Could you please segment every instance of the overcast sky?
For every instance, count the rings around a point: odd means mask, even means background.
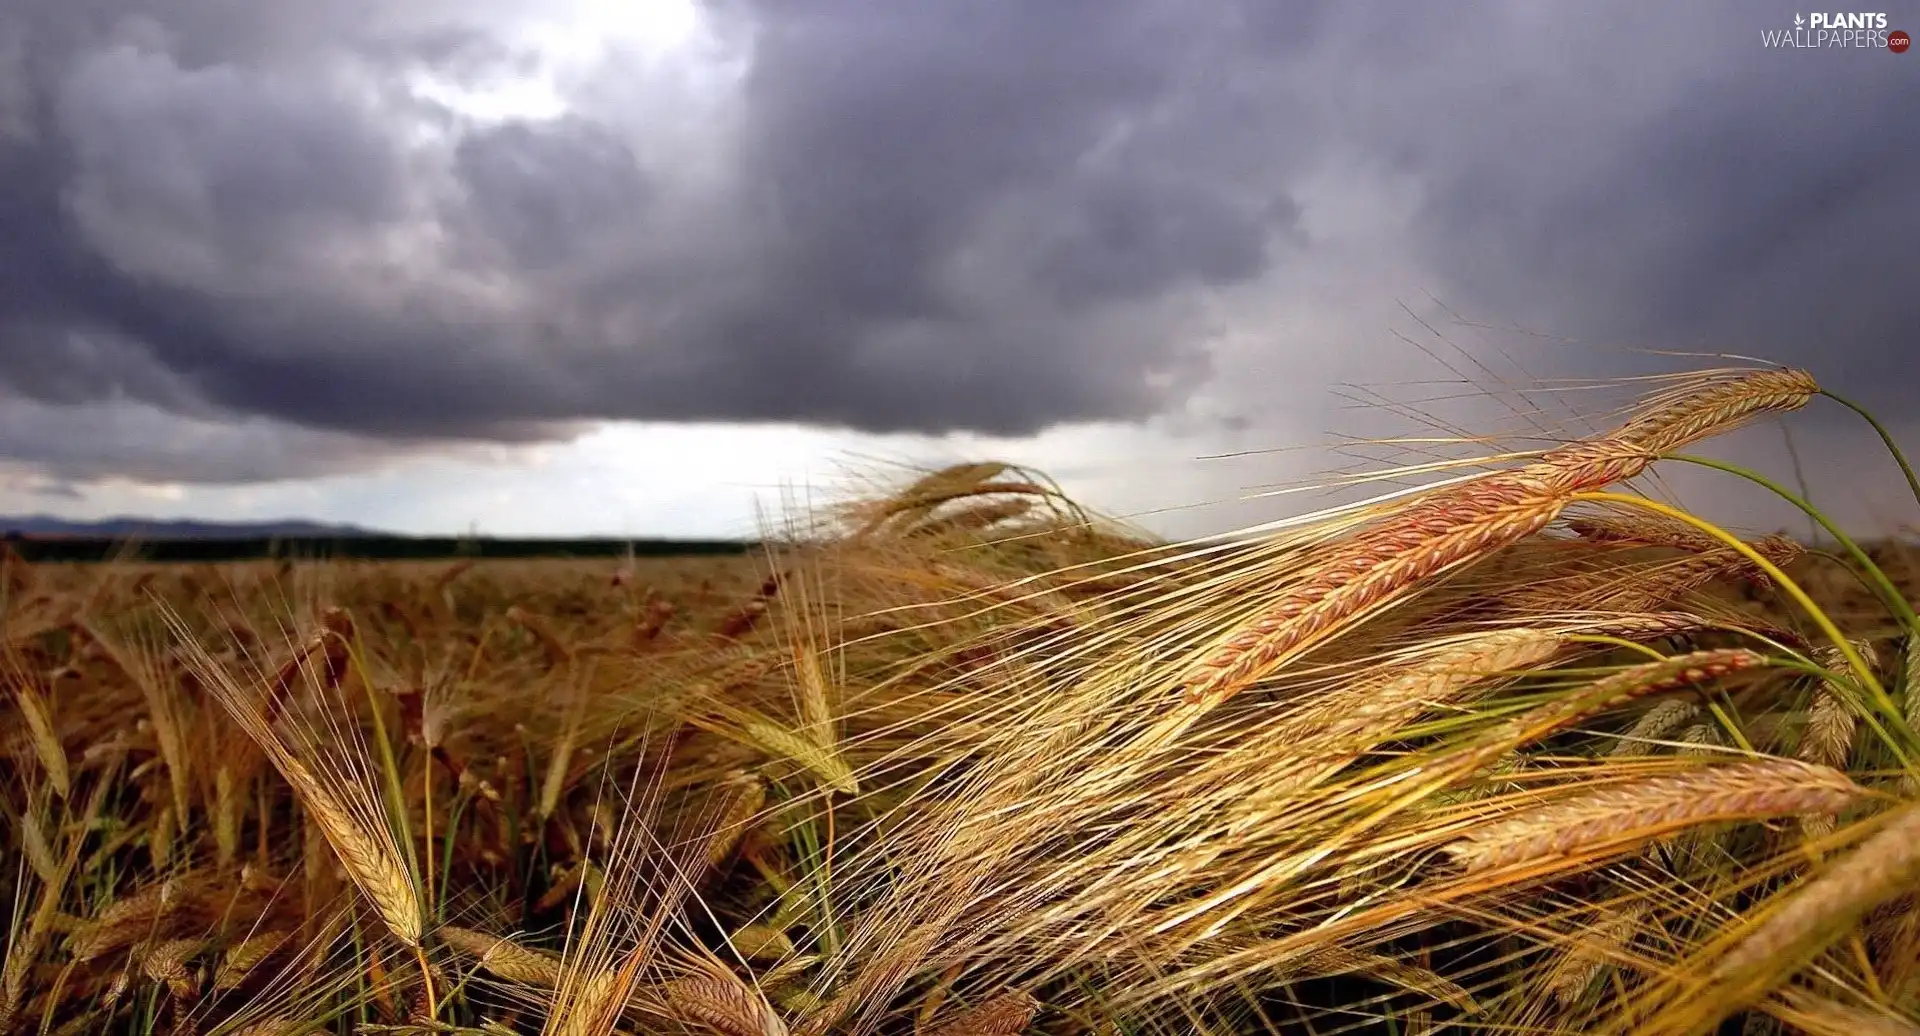
[[[1806,366],[1881,412],[1919,447],[1920,55],[1879,48],[1766,49],[1761,34],[1793,24],[1789,4],[1275,3],[1270,0],[538,0],[8,0],[0,26],[0,513],[313,517],[405,531],[703,535],[746,533],[783,486],[827,486],[843,471],[994,456],[1042,465],[1090,504],[1181,533],[1298,510],[1279,498],[1203,512],[1178,509],[1350,462],[1322,448],[1203,460],[1205,456],[1421,431],[1419,420],[1350,402],[1372,391],[1521,431],[1528,406],[1597,414],[1620,393],[1490,394],[1489,388],[1677,367],[1636,350],[1733,352]],[[1795,420],[1792,440],[1822,497],[1858,525],[1920,519],[1857,424],[1828,403]],[[1770,425],[1730,448],[1781,470],[1786,439]],[[1915,7],[1889,11],[1889,28],[1920,29]]]

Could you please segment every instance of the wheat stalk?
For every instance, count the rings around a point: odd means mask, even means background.
[[[803,973],[819,963],[819,955],[800,954],[787,957],[774,965],[757,978],[758,984],[764,989],[774,989],[801,977]]]
[[[1698,625],[1699,619],[1684,614],[1648,614],[1561,628],[1520,628],[1470,634],[1440,645],[1411,665],[1352,696],[1343,695],[1311,713],[1317,733],[1338,739],[1387,737],[1412,714],[1457,703],[1467,691],[1498,675],[1518,676],[1558,656],[1581,633],[1640,638],[1660,636]]]
[[[393,934],[409,947],[419,947],[423,932],[422,913],[415,887],[397,852],[367,832],[300,760],[289,755],[275,760],[279,770],[300,795],[302,801],[353,882],[374,905],[379,916]]]
[[[469,929],[444,925],[436,929],[436,936],[451,947],[476,959],[481,967],[497,977],[525,985],[549,989],[557,987],[561,978],[561,963],[549,954],[525,947],[508,939]]]
[[[1755,652],[1739,648],[1696,651],[1622,669],[1565,698],[1537,706],[1497,726],[1484,737],[1453,755],[1441,771],[1445,779],[1476,773],[1510,751],[1640,698],[1710,681],[1766,665],[1767,659]]]
[[[728,942],[743,957],[759,960],[777,960],[795,953],[795,945],[786,933],[778,928],[766,925],[748,924],[735,929],[728,937]]]
[[[1624,515],[1590,515],[1571,518],[1566,524],[1567,528],[1584,539],[1597,543],[1666,546],[1694,553],[1705,553],[1723,548],[1723,544],[1689,525],[1659,516],[1643,514]]]
[[[55,793],[64,801],[71,793],[71,777],[67,758],[58,736],[48,705],[39,688],[38,682],[10,658],[8,664],[13,676],[11,680],[21,715],[25,722],[32,747]]]
[[[223,868],[230,867],[237,858],[239,852],[243,799],[239,792],[234,768],[226,761],[216,764],[213,811],[216,862]]]
[[[1851,755],[1858,724],[1857,714],[1839,684],[1828,682],[1819,687],[1807,712],[1806,727],[1796,756],[1800,759],[1829,766],[1844,766]],[[1832,647],[1816,652],[1816,658],[1827,670],[1844,675],[1848,672],[1847,662]],[[1855,650],[1866,648],[1862,657],[1871,657],[1869,646],[1859,642]]]
[[[1749,1000],[1850,930],[1871,908],[1909,890],[1920,877],[1920,801],[1903,806],[1875,833],[1821,873],[1780,894],[1743,935],[1713,965],[1708,975],[1709,984],[1730,991],[1737,1000]]]
[[[331,784],[323,781],[283,738],[265,709],[195,640],[178,615],[170,611],[165,615],[188,650],[188,656],[200,680],[240,727],[257,743],[295,792],[356,887],[372,902],[379,917],[398,940],[418,951],[423,933],[423,910],[417,887],[387,819],[386,806],[379,794],[358,784],[355,775],[338,775]],[[352,629],[351,620],[339,609],[327,610],[324,629],[312,643],[331,647]],[[330,655],[324,678],[336,683],[345,671],[347,657],[343,646],[337,663]],[[270,704],[284,698],[284,691],[272,690]]]
[[[1515,816],[1478,829],[1445,847],[1448,854],[1468,872],[1615,849],[1706,823],[1839,811],[1854,802],[1863,791],[1842,773],[1828,767],[1779,759],[1713,767],[1690,773],[1648,779],[1579,794],[1532,807]]]
[[[108,633],[105,627],[90,624],[84,627],[111,661],[141,691],[168,774],[175,811],[180,818],[187,817],[190,806],[190,780],[192,773],[192,759],[187,747],[184,719],[185,707],[169,673],[161,647],[149,637]]]
[[[22,813],[18,818],[21,849],[31,868],[41,881],[50,886],[56,886],[62,879],[63,869],[54,854],[39,817],[30,809]]]
[[[1630,945],[1647,918],[1646,907],[1636,905],[1626,910],[1609,911],[1604,920],[1583,929],[1576,938],[1574,947],[1557,962],[1546,985],[1549,993],[1562,1004],[1570,1004],[1579,1000],[1598,977],[1622,958],[1622,950]]]
[[[1803,406],[1818,389],[1811,377],[1800,371],[1768,371],[1698,387],[1636,417],[1610,435],[1549,451],[1539,462],[1516,470],[1490,474],[1441,490],[1399,510],[1379,524],[1333,544],[1306,574],[1249,623],[1233,632],[1182,678],[1190,704],[1222,701],[1315,644],[1344,622],[1387,606],[1426,579],[1478,559],[1533,534],[1552,522],[1575,496],[1639,475],[1658,455],[1731,428],[1757,413]]]
[[[1466,989],[1427,968],[1420,967],[1387,955],[1335,944],[1325,944],[1307,949],[1288,959],[1276,969],[1277,977],[1284,979],[1327,978],[1350,974],[1362,974],[1377,981],[1412,991],[1463,1010],[1473,1010],[1475,1000]]]
[[[238,987],[259,964],[292,938],[294,934],[291,930],[279,930],[260,933],[228,948],[214,977],[213,986],[214,990],[226,990]]]
[[[704,1027],[723,1036],[787,1036],[787,1028],[778,1015],[756,991],[722,968],[711,968],[708,974],[669,981],[660,990],[663,1007],[667,1014],[684,1024]]]
[[[1394,601],[1423,580],[1482,557],[1542,529],[1557,516],[1575,490],[1556,484],[1557,469],[1539,465],[1518,472],[1493,475],[1438,493],[1395,514],[1385,523],[1332,546],[1324,559],[1259,615],[1232,633],[1182,678],[1188,703],[1212,705],[1225,700],[1316,643],[1342,623]]]
[[[1643,404],[1638,415],[1613,434],[1614,438],[1633,443],[1657,454],[1673,452],[1699,440],[1731,429],[1746,419],[1762,413],[1796,410],[1804,406],[1822,390],[1811,374],[1798,368],[1760,371],[1746,371],[1712,379],[1694,378],[1694,382]]]
[[[833,717],[828,690],[828,682],[818,655],[812,647],[803,645],[794,648],[795,668],[798,679],[802,733],[823,745],[831,747],[834,742]]]
[[[1698,714],[1699,708],[1695,703],[1677,698],[1654,703],[1608,750],[1608,755],[1619,756],[1632,754],[1645,748],[1648,743],[1664,737]]]
[[[573,651],[543,618],[530,612],[518,605],[508,607],[503,617],[506,621],[514,623],[531,633],[540,644],[546,654],[549,668],[560,669],[573,659]]]
[[[554,1036],[608,1036],[625,1006],[626,995],[631,988],[631,975],[613,972],[573,973],[571,969],[565,969],[557,986],[553,1008],[549,1015],[546,1030]]]
[[[188,894],[181,879],[168,879],[148,885],[133,895],[124,897],[102,909],[96,917],[78,928],[68,940],[68,949],[76,961],[85,962],[136,941],[181,907]]]
[[[1375,681],[1306,709],[1280,725],[1273,736],[1286,743],[1307,746],[1291,780],[1280,781],[1275,790],[1292,795],[1344,768],[1375,743],[1392,736],[1411,716],[1458,701],[1467,691],[1497,675],[1527,670],[1556,656],[1568,644],[1568,633],[1545,629],[1511,629],[1472,634],[1442,644],[1401,669],[1391,670]]]
[[[11,927],[8,931],[8,943],[4,951],[4,964],[0,966],[0,1032],[10,1031],[11,1022],[26,1001],[26,982],[46,944],[58,912],[60,896],[58,887],[47,887],[39,891],[36,904],[23,932]]]
[[[1802,989],[1785,990],[1762,1008],[1773,1016],[1793,1026],[1795,1032],[1809,1036],[1920,1036],[1920,1023],[1908,1014],[1900,1014],[1899,1003],[1873,1004],[1871,1008],[1852,1005]]]
[[[1018,1036],[1025,1031],[1041,1005],[1033,996],[1023,991],[1009,990],[967,1009],[924,1031],[923,1036]]]
[[[858,794],[859,786],[854,773],[837,751],[766,719],[751,719],[740,726],[739,737],[774,756],[797,762],[831,788],[844,794],[853,795]]]
[[[562,736],[549,759],[540,788],[535,814],[541,818],[551,817],[557,809],[560,797],[564,789],[572,755],[578,738],[588,699],[587,688],[584,681],[569,688],[569,699]]]
[[[754,774],[736,771],[721,780],[721,790],[728,795],[725,810],[715,827],[704,858],[704,865],[710,869],[718,867],[731,857],[766,804],[767,788],[765,781]]]
[[[175,847],[175,839],[178,833],[178,821],[171,803],[160,807],[155,813],[148,835],[148,847],[152,863],[156,869],[164,872],[171,864]]]
[[[187,966],[188,962],[205,948],[205,941],[197,938],[182,938],[162,942],[145,953],[140,962],[142,972],[149,980],[167,985],[175,996],[184,998],[192,994],[192,977]]]
[[[1765,582],[1765,577],[1744,553],[1723,545],[1689,557],[1662,565],[1629,584],[1595,595],[1589,606],[1602,610],[1629,612],[1659,607],[1725,578],[1741,574]],[[1779,568],[1791,564],[1805,549],[1785,537],[1769,536],[1754,541],[1748,546]]]

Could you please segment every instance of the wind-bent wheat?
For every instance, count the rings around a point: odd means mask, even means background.
[[[1766,579],[1743,553],[1725,545],[1686,558],[1661,565],[1625,583],[1604,588],[1581,601],[1585,606],[1604,611],[1632,612],[1660,607],[1725,578],[1738,575],[1761,580]],[[1764,537],[1748,545],[1775,566],[1786,567],[1805,550],[1801,546],[1781,537]]]
[[[1470,873],[1551,857],[1590,854],[1602,849],[1623,849],[1633,844],[1706,823],[1837,812],[1856,801],[1863,791],[1844,774],[1832,768],[1790,760],[1778,759],[1708,768],[1695,772],[1647,779],[1543,803],[1504,820],[1481,827],[1446,848],[1450,856]]]
[[[1188,702],[1211,704],[1224,700],[1314,644],[1342,622],[1389,603],[1422,580],[1488,554],[1546,527],[1567,503],[1574,490],[1558,488],[1550,478],[1558,470],[1538,464],[1520,472],[1494,475],[1439,493],[1400,512],[1381,525],[1335,545],[1301,582],[1211,652],[1183,680]]]
[[[1797,756],[1803,760],[1827,766],[1844,766],[1851,753],[1857,727],[1857,718],[1840,693],[1834,687],[1824,687],[1815,694],[1807,713],[1806,727]]]
[[[632,984],[631,975],[599,971],[579,975],[570,968],[563,970],[544,1032],[555,1036],[609,1036],[623,1009]]]
[[[301,799],[351,879],[375,907],[377,912],[394,936],[410,947],[418,947],[423,933],[422,912],[415,888],[396,852],[365,830],[303,763],[290,755],[275,761],[282,774],[301,795]]]
[[[1769,1003],[1767,1010],[1790,1025],[1798,1036],[1920,1036],[1920,1023],[1907,1014],[1898,1013],[1896,1004],[1874,1005],[1878,1010],[1847,1004],[1801,990],[1788,990],[1781,994],[1779,1007]]]
[[[10,679],[21,715],[27,726],[30,742],[55,793],[65,800],[71,794],[71,778],[66,755],[58,737],[47,703],[36,678],[30,676],[9,659]]]
[[[75,960],[85,962],[132,943],[154,930],[157,925],[181,907],[190,894],[185,881],[181,879],[168,879],[152,884],[104,908],[95,918],[76,929],[67,944]]]
[[[1039,1008],[1039,1002],[1031,995],[1021,991],[1008,991],[956,1014],[951,1018],[924,1031],[923,1036],[1017,1036],[1025,1032]]]
[[[1645,404],[1640,413],[1612,435],[1657,453],[1667,453],[1727,430],[1755,414],[1800,409],[1822,390],[1809,371],[1794,369],[1740,372],[1711,380],[1696,380]]]
[[[844,794],[855,795],[859,790],[858,779],[837,751],[770,721],[753,719],[742,726],[740,733],[742,738],[771,755],[798,763],[829,787]]]
[[[1466,692],[1494,677],[1520,675],[1558,656],[1581,633],[1630,638],[1653,638],[1698,626],[1699,620],[1693,616],[1671,613],[1630,616],[1567,627],[1506,629],[1473,634],[1445,643],[1401,671],[1388,674],[1377,686],[1365,687],[1360,694],[1339,697],[1323,709],[1310,711],[1314,734],[1341,743],[1353,738],[1390,734],[1413,713],[1458,703]]]
[[[142,972],[149,980],[167,985],[175,996],[184,998],[192,994],[192,977],[186,964],[206,947],[205,940],[197,938],[182,938],[164,941],[146,952],[140,962]]]
[[[549,989],[557,987],[561,978],[561,963],[551,955],[525,947],[508,939],[473,930],[451,926],[442,926],[436,930],[437,937],[451,947],[476,959],[481,967],[497,977],[525,985]]]
[[[714,969],[711,974],[675,980],[665,984],[660,993],[667,1012],[684,1024],[703,1026],[722,1036],[787,1036],[787,1028],[780,1018],[757,992],[723,969]]]
[[[1537,706],[1497,726],[1475,743],[1450,756],[1440,768],[1443,774],[1456,778],[1478,772],[1513,750],[1640,698],[1705,682],[1766,665],[1766,657],[1746,649],[1713,649],[1685,654],[1625,668],[1568,697]]]
[[[1598,543],[1629,544],[1671,547],[1693,553],[1703,553],[1724,548],[1722,543],[1689,525],[1659,516],[1640,514],[1624,515],[1593,515],[1570,518],[1566,524],[1568,529],[1584,539]]]
[[[777,928],[765,925],[749,924],[735,930],[728,936],[728,941],[737,952],[748,959],[778,960],[795,952],[795,945],[785,932]]]
[[[291,939],[295,933],[290,930],[277,930],[260,933],[230,947],[225,952],[213,980],[213,987],[216,991],[237,988],[259,964]]]
[[[1778,905],[1764,912],[1748,932],[1715,962],[1709,974],[1710,983],[1733,992],[1735,1002],[1751,998],[1779,977],[1798,969],[1811,956],[1842,936],[1873,907],[1910,889],[1920,877],[1920,802],[1907,804],[1885,821],[1881,829],[1822,872],[1781,894]]]
[[[1573,948],[1556,963],[1548,984],[1548,991],[1561,1003],[1572,1003],[1578,1000],[1601,974],[1618,961],[1647,920],[1647,909],[1638,905],[1622,910],[1608,912],[1599,923],[1584,927],[1575,940]]]
[[[1695,703],[1678,698],[1657,702],[1637,720],[1608,751],[1609,755],[1620,756],[1646,752],[1649,743],[1665,737],[1699,713],[1699,707]]]
[[[704,857],[704,864],[710,869],[720,866],[731,856],[766,803],[767,793],[766,781],[753,774],[735,771],[722,780],[720,793],[727,795],[726,807],[715,827]]]
[[[240,685],[232,674],[199,645],[178,615],[168,612],[165,619],[188,648],[188,658],[204,687],[265,754],[295,792],[354,884],[365,895],[396,939],[417,950],[423,934],[423,909],[417,888],[391,827],[387,825],[386,804],[376,791],[358,784],[358,775],[335,776],[331,783],[323,781],[283,737],[264,705]],[[351,621],[341,609],[328,609],[324,629],[313,641],[330,649],[352,629]],[[335,682],[346,669],[345,647],[337,665],[330,658],[325,678]],[[277,708],[284,695],[276,689],[266,705]]]
[[[1393,602],[1424,580],[1483,557],[1547,527],[1578,493],[1600,489],[1639,474],[1661,454],[1730,428],[1758,413],[1803,406],[1818,389],[1810,377],[1799,371],[1770,371],[1705,386],[1632,420],[1608,436],[1552,450],[1538,462],[1513,471],[1492,473],[1436,492],[1333,545],[1326,556],[1260,614],[1211,651],[1182,680],[1189,702],[1216,704],[1312,646],[1343,623]]]
[[[1334,944],[1323,944],[1300,951],[1275,962],[1270,968],[1275,977],[1291,980],[1334,977],[1356,974],[1427,996],[1433,1001],[1447,1003],[1463,1010],[1471,1010],[1476,1002],[1467,990],[1433,971],[1381,953]],[[1256,954],[1259,949],[1259,943],[1236,950],[1241,954]]]
[[[1563,700],[1548,703],[1520,715],[1507,723],[1505,733],[1527,742],[1640,698],[1706,682],[1768,664],[1766,657],[1748,649],[1734,648],[1697,651],[1631,666],[1602,679]]]

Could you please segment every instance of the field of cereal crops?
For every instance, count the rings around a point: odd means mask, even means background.
[[[211,565],[5,563],[0,802],[9,854],[0,1032],[937,1034],[1914,1032],[1920,1023],[1920,792],[1914,552],[1903,544],[1738,535],[1635,491],[1645,473],[1738,424],[1807,406],[1819,389],[1804,373],[1754,369],[1680,378],[1606,434],[1427,478],[1428,489],[1330,513],[1253,538],[1170,545],[1087,511],[1038,474],[989,463],[954,467],[843,505],[749,556],[545,561],[271,562]]]

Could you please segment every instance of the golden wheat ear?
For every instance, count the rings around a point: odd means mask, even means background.
[[[1232,696],[1352,621],[1394,603],[1429,578],[1480,560],[1545,528],[1579,495],[1640,475],[1661,454],[1733,428],[1758,414],[1802,407],[1819,389],[1811,377],[1800,371],[1765,371],[1693,385],[1653,404],[1610,435],[1554,449],[1533,465],[1481,476],[1432,493],[1334,544],[1252,621],[1232,632],[1182,679],[1190,703],[1202,707]]]
[[[788,1036],[788,1029],[779,1015],[760,993],[717,962],[712,962],[698,973],[666,982],[657,991],[660,1012],[683,1026],[724,1036]]]
[[[314,730],[289,712],[273,718],[286,691],[258,671],[250,682],[232,673],[199,643],[177,613],[168,609],[165,616],[183,646],[190,669],[233,720],[254,741],[288,783],[353,882],[394,937],[411,948],[420,948],[426,913],[409,854],[400,843],[387,801],[378,787],[362,734],[346,720],[328,716],[328,730]],[[279,674],[289,681],[310,667],[303,661],[294,674]],[[328,662],[328,683],[339,680]],[[315,642],[330,642],[324,633]],[[298,654],[302,660],[317,651]]]
[[[436,937],[457,951],[475,959],[481,968],[504,980],[538,988],[552,989],[558,986],[561,978],[561,964],[559,959],[548,953],[523,946],[509,939],[455,926],[443,925],[435,930]]]
[[[1812,957],[1848,934],[1871,909],[1911,889],[1920,876],[1920,803],[1908,803],[1884,819],[1875,831],[1827,869],[1786,889],[1762,908],[1757,917],[1735,929],[1735,940],[1714,959],[1705,974],[1705,992],[1695,998],[1686,1014],[1713,1011],[1724,1012],[1749,1003],[1810,961]]]
[[[971,1007],[955,1013],[944,1021],[922,1031],[921,1036],[1018,1036],[1026,1030],[1039,1010],[1040,1004],[1032,995],[1021,991],[1007,991]]]
[[[1479,828],[1445,848],[1449,855],[1469,873],[1559,858],[1587,859],[1710,823],[1839,812],[1859,800],[1865,791],[1836,769],[1789,760],[1779,759],[1704,768],[1695,772],[1616,783],[1545,802]]]

